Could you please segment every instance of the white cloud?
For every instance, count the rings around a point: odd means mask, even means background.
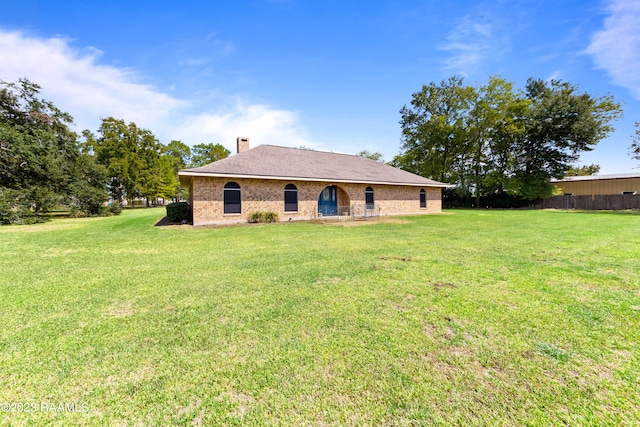
[[[591,42],[586,51],[593,59],[597,67],[606,70],[615,84],[628,88],[636,99],[640,99],[640,57],[640,33],[638,29],[640,25],[640,3],[636,0],[610,0],[607,7],[608,16],[605,20],[603,28],[592,36]]]
[[[172,139],[179,139],[193,143],[220,143],[235,152],[235,141],[238,136],[245,136],[251,138],[251,146],[267,144],[296,147],[303,146],[314,148],[319,145],[309,139],[305,130],[299,123],[297,114],[291,111],[274,109],[266,105],[245,105],[239,99],[235,104],[215,112],[204,112],[190,117],[186,117],[181,126],[170,133]]]
[[[304,128],[300,125],[298,115],[291,111],[275,109],[267,105],[254,105],[234,98],[215,111],[208,111],[198,95],[197,102],[174,97],[144,83],[142,77],[133,70],[98,63],[102,52],[94,48],[79,49],[72,47],[72,40],[56,37],[47,39],[27,36],[20,32],[0,30],[0,80],[12,82],[25,77],[42,87],[42,97],[51,100],[58,107],[74,116],[77,131],[89,129],[95,132],[99,126],[101,118],[112,116],[151,130],[162,142],[167,143],[171,139],[179,139],[190,145],[205,142],[218,142],[233,149],[237,135],[252,137],[252,146],[262,143],[294,146],[305,145],[311,147],[317,145],[310,141]]]
[[[554,70],[552,74],[547,77],[547,81],[549,82],[553,80],[561,80],[562,78],[562,72],[559,70]]]
[[[460,19],[455,26],[447,36],[447,43],[439,47],[440,50],[451,52],[452,54],[445,62],[445,68],[460,74],[465,75],[472,73],[477,66],[489,58],[499,56],[504,50],[505,42],[495,35],[495,26],[492,24],[490,15],[486,14],[480,14],[476,16],[467,15]]]
[[[147,85],[137,82],[138,77],[133,71],[99,64],[100,51],[94,48],[82,50],[71,47],[71,41],[63,38],[43,39],[25,36],[21,33],[0,31],[0,80],[13,81],[25,77],[42,87],[42,95],[75,117],[79,131],[87,127],[95,130],[101,117],[113,116],[138,123],[144,127],[160,118],[168,117],[172,111],[183,106],[185,102],[159,92]]]

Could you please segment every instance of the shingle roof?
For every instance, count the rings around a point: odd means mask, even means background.
[[[561,180],[553,180],[550,182],[566,182],[581,181],[604,180],[615,179],[636,178],[640,178],[640,173],[626,173],[622,174],[613,174],[603,175],[581,176],[574,176],[566,177]]]
[[[422,177],[364,157],[351,155],[267,145],[262,145],[204,166],[179,171],[179,175],[183,178],[190,176],[213,176],[273,179],[289,179],[313,181],[350,182],[380,184],[397,184],[417,186],[446,187],[450,185]]]

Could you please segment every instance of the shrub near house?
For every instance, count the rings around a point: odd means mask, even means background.
[[[184,202],[178,202],[174,203],[171,203],[166,206],[167,218],[172,222],[185,222],[190,221],[190,208],[188,203]]]

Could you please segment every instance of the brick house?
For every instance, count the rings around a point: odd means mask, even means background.
[[[359,156],[267,145],[260,145],[250,150],[248,138],[237,138],[237,154],[201,167],[179,171],[180,184],[189,190],[194,225],[246,222],[251,212],[278,212],[281,221],[304,220],[335,216],[372,216],[424,214],[441,212],[442,189],[449,185],[438,182]]]

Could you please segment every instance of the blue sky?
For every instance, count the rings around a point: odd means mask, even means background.
[[[0,79],[9,82],[24,76],[43,86],[43,95],[74,116],[78,131],[98,128],[101,117],[114,116],[150,129],[164,144],[176,138],[190,145],[206,142],[222,143],[234,152],[236,136],[249,136],[252,145],[271,144],[353,153],[363,149],[382,152],[387,161],[400,152],[399,110],[423,84],[440,81],[455,74],[464,76],[469,84],[486,84],[490,75],[501,75],[522,89],[528,77],[566,80],[594,96],[611,94],[624,105],[625,117],[615,123],[617,131],[580,159],[582,163],[599,163],[602,167],[601,174],[633,171],[640,163],[627,156],[635,121],[640,121],[640,4],[637,0],[527,1],[324,1],[320,2],[284,0],[166,2],[161,1],[5,1],[0,19]]]

